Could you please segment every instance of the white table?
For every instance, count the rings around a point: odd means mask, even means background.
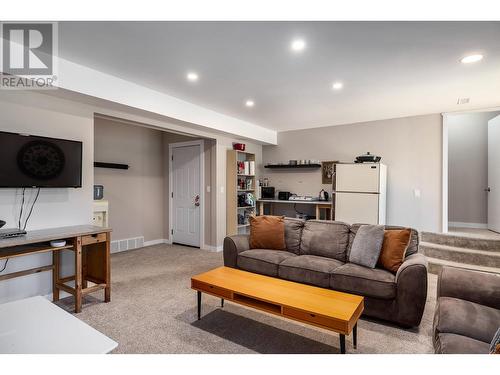
[[[101,354],[108,353],[117,347],[117,343],[43,297],[37,296],[0,305],[0,354]]]

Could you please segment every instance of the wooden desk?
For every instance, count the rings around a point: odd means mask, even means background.
[[[102,354],[111,352],[119,344],[41,296],[37,296],[0,305],[0,354]]]
[[[104,288],[104,301],[109,303],[111,296],[110,261],[110,235],[111,229],[87,225],[81,226],[72,226],[41,230],[30,231],[24,236],[0,240],[0,260],[48,252],[52,252],[52,264],[7,274],[0,274],[0,281],[47,271],[52,271],[53,277],[53,301],[58,301],[61,290],[73,295],[75,299],[75,312],[80,313],[82,306],[82,296]],[[60,251],[73,251],[75,255],[75,275],[66,277],[60,277]],[[66,247],[50,247],[50,241],[66,239]],[[66,285],[70,282],[74,282],[74,287]]]
[[[316,214],[316,219],[320,219],[321,210],[325,210],[325,220],[332,220],[333,215],[332,214],[333,210],[332,209],[332,200],[326,201],[301,201],[287,200],[265,199],[261,199],[257,201],[259,205],[259,215],[263,215],[264,211],[264,205],[268,203],[271,207],[271,215],[272,213],[272,204],[286,204],[291,205],[289,204],[311,205],[315,206]]]

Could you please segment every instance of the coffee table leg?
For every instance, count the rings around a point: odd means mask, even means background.
[[[197,291],[197,306],[198,320],[202,319],[201,318],[201,297],[202,293],[199,291]]]
[[[341,354],[345,354],[346,353],[346,349],[345,336],[344,334],[340,334],[340,340]]]
[[[357,347],[357,323],[356,323],[353,328],[353,348],[356,349]]]
[[[221,308],[225,307],[224,306],[224,299],[221,299]]]

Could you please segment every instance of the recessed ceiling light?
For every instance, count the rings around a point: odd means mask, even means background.
[[[254,107],[255,104],[253,100],[247,100],[245,103],[246,106],[249,107]]]
[[[335,82],[332,84],[332,88],[335,90],[339,90],[343,88],[343,83],[341,82]]]
[[[464,58],[460,59],[460,62],[466,64],[478,62],[482,60],[484,56],[481,54],[472,54],[474,55],[470,55],[463,57]]]
[[[187,73],[186,77],[188,81],[193,82],[194,82],[198,81],[199,77],[197,73],[193,72],[188,72],[190,73]]]
[[[292,51],[296,52],[300,52],[304,50],[306,46],[306,44],[304,40],[302,39],[296,39],[291,42],[291,47]]]

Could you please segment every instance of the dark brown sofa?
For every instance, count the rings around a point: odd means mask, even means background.
[[[348,262],[350,247],[360,225],[349,225],[342,222],[315,220],[306,221],[295,219],[285,218],[285,233],[286,251],[262,249],[249,249],[249,235],[238,235],[226,237],[224,241],[224,262],[226,266],[289,280],[364,296],[365,300],[364,315],[390,321],[405,327],[419,326],[427,297],[427,265],[426,258],[418,252],[418,233],[413,230],[405,261],[396,274],[379,268],[371,269]],[[385,227],[389,229],[399,227]]]
[[[493,337],[500,326],[500,275],[457,268],[443,267],[438,277],[437,304],[434,319],[434,331],[433,340],[435,352],[441,354],[487,354]]]

